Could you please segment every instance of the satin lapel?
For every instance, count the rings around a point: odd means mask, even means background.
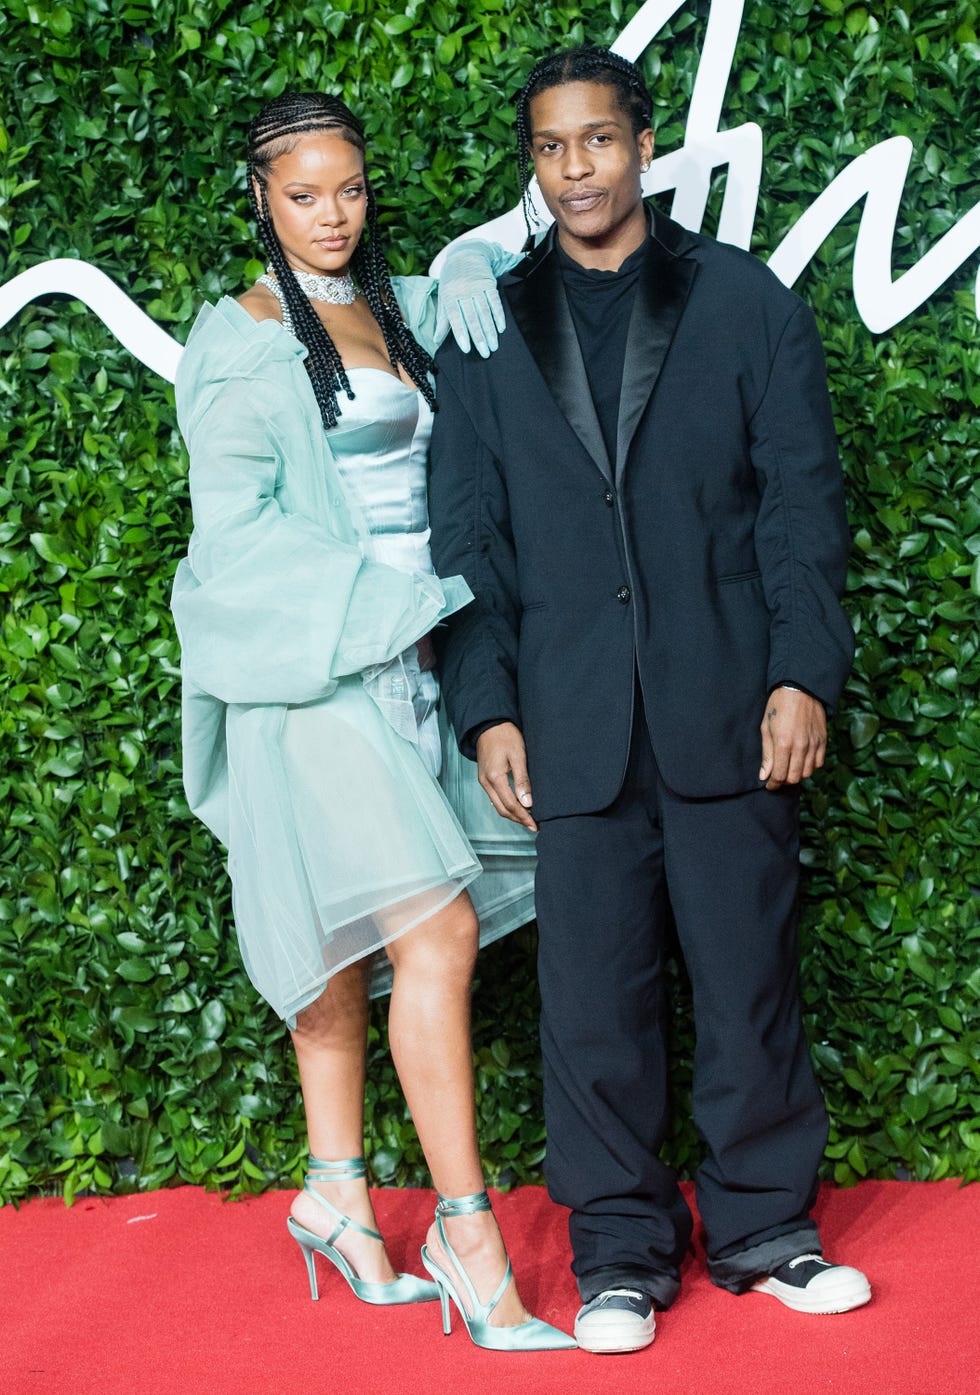
[[[628,334],[620,402],[617,438],[616,481],[622,478],[631,444],[642,414],[652,394],[679,322],[696,273],[695,260],[669,253],[657,238],[653,236],[644,264],[633,307]]]
[[[583,358],[562,282],[557,255],[547,255],[521,280],[506,289],[506,296],[516,322],[558,407],[607,481],[612,482],[612,471],[592,397]]]

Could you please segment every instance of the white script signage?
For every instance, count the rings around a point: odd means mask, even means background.
[[[980,203],[963,215],[910,270],[892,279],[892,254],[895,229],[914,146],[906,136],[884,138],[850,162],[812,203],[769,256],[769,265],[786,285],[793,285],[831,231],[859,201],[864,200],[854,254],[853,284],[856,309],[869,330],[881,334],[915,311],[980,248]],[[715,0],[711,6],[682,147],[654,160],[643,184],[646,194],[673,192],[672,217],[693,231],[701,230],[714,171],[727,170],[718,237],[743,248],[750,246],[763,170],[763,131],[755,122],[720,130],[723,101],[731,73],[744,10],[744,0]],[[172,382],[180,352],[179,344],[149,317],[105,274],[82,260],[56,259],[40,263],[0,287],[0,327],[31,300],[53,293],[67,294],[88,304],[126,348],[156,372]],[[647,0],[613,45],[625,57],[637,59],[688,0]],[[519,206],[465,235],[492,238],[517,251],[527,236],[522,211]],[[973,291],[980,318],[980,271]],[[442,252],[432,264],[438,270]]]

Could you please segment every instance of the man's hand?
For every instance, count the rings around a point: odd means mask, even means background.
[[[759,777],[770,791],[787,784],[797,784],[809,777],[824,764],[827,737],[825,711],[820,701],[801,691],[787,688],[776,688],[769,698],[761,727],[762,747],[762,761]]]
[[[513,723],[503,722],[484,731],[477,740],[477,757],[479,780],[495,809],[500,816],[519,823],[536,832],[537,826],[529,811],[532,804],[531,788],[527,770],[525,746],[521,731]]]

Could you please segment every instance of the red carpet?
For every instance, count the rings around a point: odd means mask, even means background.
[[[980,1387],[977,1307],[980,1296],[980,1187],[957,1188],[956,1183],[867,1182],[852,1190],[825,1189],[816,1211],[827,1251],[868,1271],[876,1294],[868,1307],[844,1316],[808,1317],[791,1313],[767,1295],[732,1297],[709,1285],[701,1248],[686,1266],[682,1297],[660,1320],[654,1347],[630,1356],[594,1357],[578,1351],[521,1356],[481,1352],[470,1344],[457,1318],[451,1339],[442,1337],[437,1304],[381,1310],[358,1303],[335,1271],[321,1266],[320,1302],[310,1302],[302,1257],[284,1228],[288,1197],[283,1192],[232,1204],[190,1187],[112,1200],[82,1199],[70,1211],[57,1199],[0,1209],[0,1395],[329,1395],[600,1395],[636,1391],[677,1395],[975,1395]],[[536,1188],[494,1199],[527,1303],[540,1315],[570,1330],[578,1301],[568,1265],[565,1215]],[[391,1190],[377,1193],[377,1211],[395,1264],[421,1273],[415,1253],[431,1215],[431,1193]]]

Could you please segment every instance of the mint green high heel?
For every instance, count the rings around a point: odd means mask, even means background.
[[[480,1303],[474,1287],[446,1236],[443,1219],[492,1210],[486,1190],[480,1193],[453,1199],[439,1195],[435,1216],[439,1239],[462,1281],[469,1299],[471,1311],[467,1312],[452,1279],[430,1255],[427,1246],[422,1247],[421,1256],[423,1264],[438,1286],[444,1334],[451,1334],[450,1296],[457,1307],[472,1341],[481,1348],[499,1351],[534,1351],[576,1348],[577,1344],[573,1337],[538,1319],[532,1318],[517,1326],[497,1327],[490,1324],[489,1319],[513,1276],[509,1257],[504,1275],[490,1300],[485,1304]]]
[[[437,1285],[412,1275],[402,1274],[389,1283],[378,1283],[361,1280],[347,1259],[335,1246],[335,1242],[347,1228],[383,1242],[382,1236],[376,1231],[363,1226],[343,1214],[311,1185],[316,1180],[357,1180],[367,1175],[363,1157],[334,1162],[320,1160],[310,1155],[303,1189],[332,1215],[338,1223],[327,1240],[302,1226],[291,1217],[287,1218],[287,1228],[302,1250],[308,1269],[312,1300],[319,1299],[314,1254],[321,1253],[337,1268],[360,1300],[374,1305],[390,1305],[434,1301],[439,1295]]]

